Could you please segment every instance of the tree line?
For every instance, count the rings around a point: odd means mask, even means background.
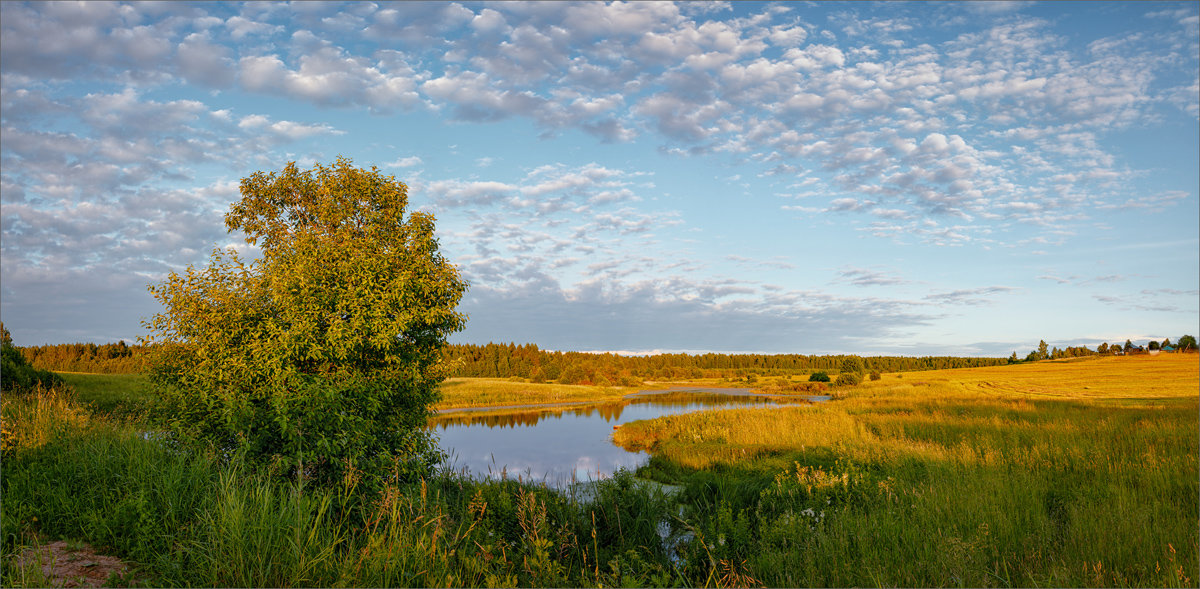
[[[538,382],[556,382],[567,384],[636,385],[648,380],[694,379],[705,378],[744,379],[750,377],[806,375],[820,371],[838,371],[851,355],[749,354],[660,354],[641,356],[627,356],[610,353],[567,352],[542,350],[535,343],[448,344],[442,353],[450,365],[450,375],[459,377],[520,378]],[[78,343],[20,347],[21,351],[33,367],[54,371],[113,373],[132,373],[145,371],[149,348],[144,345],[129,345],[122,341],[108,344]],[[866,371],[897,372],[1000,365],[1006,362],[1001,358],[935,356],[915,357],[870,356],[860,358]]]
[[[636,386],[646,381],[712,378],[732,380],[752,380],[758,377],[806,376],[816,372],[839,371],[848,358],[860,358],[852,355],[744,354],[660,354],[641,356],[626,356],[609,353],[566,352],[542,350],[535,343],[448,344],[441,353],[450,364],[450,377],[521,378],[536,382]],[[1023,359],[1014,352],[1009,358],[937,356],[914,357],[882,356],[861,357],[865,372],[907,372],[953,368],[964,368],[1121,353],[1133,353],[1136,349],[1153,350],[1172,348],[1181,351],[1196,351],[1194,336],[1186,335],[1174,340],[1152,341],[1141,347],[1128,340],[1122,344],[1101,343],[1094,350],[1085,346],[1051,347],[1044,340]],[[77,343],[19,347],[29,364],[38,369],[60,372],[137,373],[147,370],[147,346],[120,342],[107,344]]]
[[[1085,346],[1080,346],[1061,348],[1049,346],[1044,339],[1040,341],[1037,349],[1030,352],[1023,360],[1019,359],[1015,350],[1009,359],[1009,363],[1027,362],[1099,355],[1113,355],[1126,354],[1149,351],[1159,351],[1166,350],[1184,352],[1197,352],[1197,343],[1195,337],[1191,335],[1184,335],[1177,339],[1173,345],[1169,337],[1161,341],[1151,340],[1144,346],[1135,345],[1129,338],[1123,344],[1102,342],[1093,350]]]
[[[453,365],[452,372],[455,376],[504,378],[519,377],[537,382],[554,381],[565,384],[636,385],[648,380],[665,380],[711,378],[752,380],[757,377],[780,377],[809,374],[820,371],[839,370],[849,358],[860,358],[852,355],[750,354],[660,354],[641,356],[627,356],[610,353],[563,352],[542,350],[533,344],[490,343],[485,345],[463,344],[446,346],[445,356]],[[869,356],[860,359],[867,372],[898,372],[1003,365],[1007,360],[1000,358],[934,356],[919,357]]]
[[[41,370],[61,372],[118,373],[141,373],[147,370],[147,347],[139,345],[129,345],[122,340],[116,343],[99,344],[91,343],[76,343],[18,347],[31,366]]]

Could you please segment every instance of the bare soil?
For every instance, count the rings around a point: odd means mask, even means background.
[[[40,565],[42,574],[48,586],[68,588],[86,588],[103,587],[115,572],[119,577],[125,577],[130,569],[130,565],[115,557],[97,554],[89,545],[62,541],[58,541],[27,549],[16,558],[15,566],[22,568]]]

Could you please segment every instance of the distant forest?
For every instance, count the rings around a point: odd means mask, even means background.
[[[638,356],[540,350],[535,344],[489,344],[484,345],[464,344],[447,346],[443,353],[452,366],[451,376],[525,379],[535,382],[636,386],[646,381],[709,378],[752,381],[760,377],[783,377],[809,374],[816,371],[836,372],[848,355],[750,354],[662,354]],[[131,373],[147,371],[146,347],[121,342],[108,344],[79,343],[20,347],[22,352],[34,368],[62,372]],[[870,356],[861,358],[867,371],[898,372],[1000,365],[1012,361],[1002,358]]]
[[[449,360],[456,362],[455,375],[469,377],[518,377],[535,381],[553,381],[566,384],[635,385],[648,380],[719,378],[731,380],[753,380],[758,377],[779,377],[810,374],[815,371],[836,372],[848,355],[749,354],[661,354],[642,356],[626,356],[608,353],[554,352],[541,350],[534,344],[519,345],[490,343],[486,345],[452,345],[445,351]],[[1005,358],[931,357],[892,357],[875,356],[861,358],[867,371],[898,372],[999,365],[1009,363]]]

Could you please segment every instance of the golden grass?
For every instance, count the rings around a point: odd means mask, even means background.
[[[69,391],[58,389],[47,389],[23,394],[7,393],[0,399],[0,448],[6,456],[10,452],[31,450],[46,445],[58,432],[68,429],[85,429],[91,420],[87,412],[76,404],[73,396]]]
[[[897,374],[847,390],[844,399],[806,407],[726,410],[674,416],[626,424],[612,436],[623,447],[649,450],[658,459],[687,467],[727,473],[780,473],[777,477],[865,477],[860,507],[841,511],[810,536],[781,520],[779,547],[754,552],[748,569],[767,583],[782,586],[888,584],[908,585],[1195,586],[1200,539],[1196,533],[1200,488],[1200,359],[1195,354],[1108,358]]]
[[[519,382],[502,379],[480,378],[450,378],[441,385],[442,399],[434,407],[435,411],[458,408],[584,402],[600,402],[617,400],[629,393],[636,392],[637,388]]]
[[[881,381],[866,383],[859,390],[864,391],[885,390],[901,383],[953,383],[970,391],[987,395],[1048,396],[1064,398],[1157,399],[1163,398],[1197,396],[1200,388],[1200,354],[1175,354],[1144,355],[1121,357],[1107,356],[990,367],[955,369],[885,375]]]
[[[1194,354],[1102,358],[884,375],[883,379],[844,390],[844,399],[816,405],[775,409],[739,409],[673,416],[628,424],[613,435],[614,443],[630,449],[656,450],[683,464],[697,469],[767,453],[832,446],[861,458],[909,456],[927,459],[971,456],[971,460],[989,460],[987,452],[973,453],[959,446],[962,439],[987,434],[1000,447],[1013,447],[1016,453],[1030,451],[1020,445],[1042,435],[1080,435],[1086,430],[1107,430],[1103,415],[1095,422],[1080,422],[1073,413],[1104,407],[1166,409],[1197,408],[1200,403],[1200,358]],[[1146,419],[1137,421],[1136,438],[1158,431],[1175,431],[1175,425]],[[1047,406],[1046,401],[1065,402]]]

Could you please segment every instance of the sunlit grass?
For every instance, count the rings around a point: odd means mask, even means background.
[[[599,402],[616,400],[631,392],[636,392],[637,388],[595,386],[591,385],[569,385],[546,383],[531,383],[501,379],[479,378],[453,378],[445,381],[441,386],[443,398],[433,409],[439,410],[456,408],[581,402]]]
[[[613,438],[625,446],[652,450],[660,466],[673,464],[749,478],[766,471],[784,469],[756,500],[742,501],[748,521],[758,518],[757,537],[764,543],[745,555],[747,573],[771,586],[921,585],[1194,586],[1197,576],[1200,427],[1200,380],[1196,355],[1162,355],[887,375],[883,380],[852,389],[843,400],[801,408],[733,410],[674,416],[624,425]],[[738,519],[697,515],[712,534],[738,534]],[[824,492],[815,480],[839,481]]]

